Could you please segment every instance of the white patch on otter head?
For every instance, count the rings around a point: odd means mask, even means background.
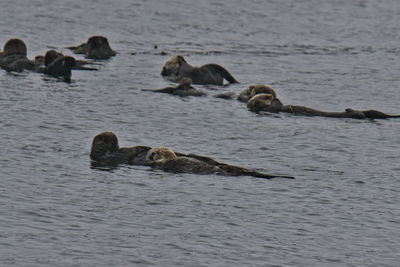
[[[276,94],[275,92],[270,86],[266,85],[253,85],[249,87],[250,92],[250,96],[251,98],[258,94],[262,94],[262,93],[266,94],[270,94],[275,98],[276,98]]]
[[[184,60],[183,56],[179,55],[175,55],[166,61],[163,67],[162,71],[162,75],[165,76],[172,77],[170,78],[177,79],[178,77],[180,65],[180,63],[183,59],[184,62]]]
[[[250,108],[259,107],[257,108],[269,106],[271,105],[273,100],[274,100],[274,96],[271,94],[258,94],[254,96],[248,101],[247,107]]]
[[[150,150],[148,152],[146,156],[146,161],[151,162],[163,162],[177,157],[175,153],[170,149],[166,147],[156,147],[158,148],[153,148]]]

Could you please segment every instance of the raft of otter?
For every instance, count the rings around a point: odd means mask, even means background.
[[[59,77],[68,82],[70,81],[72,74],[71,69],[82,70],[98,70],[95,68],[84,67],[84,65],[92,63],[86,61],[78,60],[70,56],[66,56],[61,53],[54,50],[50,50],[46,52],[45,56],[40,55],[36,56],[34,60],[27,59],[27,48],[25,43],[19,39],[10,39],[5,44],[3,50],[0,54],[0,67],[10,72],[14,71],[17,72],[22,72],[25,70],[46,74],[55,77]]]
[[[268,179],[280,177],[294,179],[292,176],[278,175],[272,175],[258,172],[244,168],[219,162],[211,158],[206,157],[193,154],[186,154],[175,152],[170,149],[165,147],[153,148],[146,146],[138,146],[122,148],[119,147],[117,136],[111,132],[102,132],[94,137],[92,144],[90,155],[92,162],[92,166],[115,166],[119,164],[123,164],[144,165],[163,170],[167,172],[180,173],[209,174],[213,174],[231,176],[249,176]]]

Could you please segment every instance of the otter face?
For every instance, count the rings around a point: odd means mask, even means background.
[[[168,60],[166,62],[163,67],[161,74],[163,76],[178,76],[180,67],[182,63],[182,62],[186,62],[182,55],[176,55],[174,56]]]
[[[158,147],[150,150],[148,152],[146,156],[146,162],[150,163],[157,162],[164,162],[170,159],[176,158],[177,157],[175,153],[170,149],[166,147]]]
[[[112,153],[117,151],[119,149],[118,140],[115,134],[111,132],[104,132],[95,136],[92,143],[91,154],[90,154],[93,159],[97,159],[95,158],[103,156],[108,153]]]
[[[272,102],[274,99],[273,95],[269,94],[257,94],[248,101],[247,107],[251,109],[252,110],[258,110],[267,107],[271,106]]]
[[[45,63],[45,57],[41,55],[37,55],[39,56],[35,56],[34,61],[34,63],[40,65],[44,65]]]
[[[26,56],[27,54],[27,48],[25,44],[22,40],[18,39],[9,39],[4,46],[3,51],[3,56],[18,55]]]
[[[264,93],[269,94],[270,94],[275,98],[276,98],[276,94],[275,92],[270,86],[266,85],[251,85],[240,93],[238,97],[238,100],[246,103],[253,97],[258,94]]]

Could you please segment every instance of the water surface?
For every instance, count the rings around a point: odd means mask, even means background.
[[[400,68],[399,57],[400,26],[398,22],[400,7],[396,1],[312,1],[193,1],[114,1],[81,1],[3,0],[0,12],[1,45],[11,38],[21,38],[26,42],[30,59],[53,48],[71,55],[64,47],[82,43],[90,36],[100,34],[107,37],[117,56],[107,61],[100,61],[97,72],[74,72],[69,84],[38,74],[26,72],[19,74],[0,71],[1,182],[0,189],[0,260],[3,266],[372,266],[397,266],[400,259],[399,211],[399,183],[400,120],[365,120],[298,117],[284,114],[261,116],[248,111],[242,102],[213,98],[216,92],[240,92],[251,84],[266,83],[273,86],[283,103],[303,105],[331,111],[340,111],[350,107],[357,109],[377,109],[389,113],[400,113],[398,88]],[[177,151],[210,156],[221,161],[270,173],[279,173],[296,176],[296,180],[168,174],[141,166],[121,166],[110,171],[90,169],[89,154],[92,137],[103,131],[113,131],[118,135],[121,146],[167,146]],[[228,86],[197,86],[210,94],[206,97],[181,98],[141,91],[142,88],[161,88],[171,84],[159,76],[163,63],[177,53],[184,55],[190,64],[200,65],[212,62],[225,66],[241,83]]]

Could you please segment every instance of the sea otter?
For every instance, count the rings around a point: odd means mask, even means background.
[[[270,175],[253,171],[240,167],[218,162],[210,158],[194,155],[192,154],[186,155],[179,153],[178,155],[170,149],[165,147],[152,148],[147,153],[146,160],[146,164],[155,168],[161,169],[167,172],[180,173],[209,174],[214,174],[230,176],[253,176],[253,177],[269,179],[278,177],[294,179],[292,176]]]
[[[66,48],[73,50],[74,53],[79,54],[85,54],[86,58],[97,59],[108,59],[111,57],[116,55],[116,51],[112,50],[106,37],[102,36],[93,36],[88,39],[86,43],[82,43],[81,45],[68,47]]]
[[[30,70],[34,70],[35,66],[35,62],[27,58],[27,49],[26,45],[22,40],[18,39],[10,39],[4,44],[3,51],[0,55],[0,67],[8,71],[23,72],[25,69]]]
[[[71,71],[72,69],[77,70],[98,70],[95,68],[87,67],[83,65],[90,64],[92,63],[86,61],[78,60],[70,56],[66,56],[61,53],[54,50],[50,50],[46,52],[45,56],[35,56],[35,63],[40,64],[40,68],[37,68],[37,71],[43,73],[56,77],[62,77],[65,81],[69,82],[72,74]]]
[[[95,162],[108,165],[127,164],[144,165],[147,153],[151,148],[146,146],[140,146],[121,148],[119,146],[117,137],[114,133],[110,132],[102,132],[94,137],[92,144],[90,155],[90,158]]]
[[[224,175],[239,176],[244,175],[268,179],[276,177],[294,178],[290,176],[272,175],[260,173],[243,168],[218,162],[210,158],[193,154],[185,154],[162,148],[157,148],[153,149],[147,146],[139,146],[123,148],[119,148],[117,136],[111,132],[102,132],[94,137],[90,154],[92,162],[92,166],[114,166],[122,164],[145,165],[171,172],[186,173],[209,174],[214,173]]]
[[[256,85],[252,85],[250,86],[246,89],[241,92],[237,98],[239,101],[247,103],[251,98],[257,94],[259,94],[264,93],[273,95],[274,98],[276,98],[276,94],[274,90],[269,86],[267,85],[263,85],[260,84]]]
[[[178,82],[184,77],[190,78],[194,84],[204,84],[223,85],[223,80],[226,79],[230,83],[239,83],[226,69],[219,65],[213,63],[204,65],[200,67],[195,67],[188,64],[182,55],[175,55],[167,61],[164,65],[162,70],[161,75],[167,79],[174,82]]]
[[[194,96],[203,96],[207,95],[207,93],[192,86],[191,85],[191,79],[186,77],[183,77],[180,81],[178,86],[176,87],[168,87],[161,89],[142,89],[142,91],[148,91],[162,93],[166,93],[179,96],[181,97]]]
[[[76,65],[76,61],[73,57],[67,56],[62,56],[57,58],[43,69],[43,73],[56,77],[62,77],[64,81],[68,82],[71,80],[72,72],[71,73],[72,68]]]
[[[386,114],[380,111],[374,110],[367,110],[361,111],[348,108],[343,112],[330,112],[322,111],[314,109],[308,107],[292,105],[283,105],[279,99],[274,97],[272,94],[257,94],[248,101],[247,106],[250,110],[256,112],[263,111],[275,113],[282,112],[291,113],[296,115],[311,116],[333,117],[338,118],[344,118],[367,119],[379,119],[396,118],[400,118],[400,115],[392,115]]]

